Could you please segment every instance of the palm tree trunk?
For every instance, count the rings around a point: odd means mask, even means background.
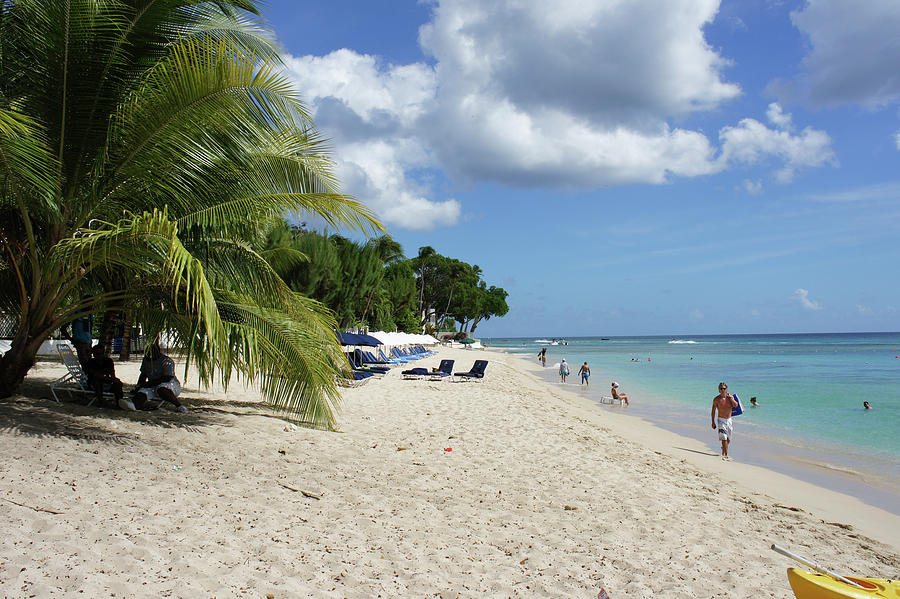
[[[441,322],[442,326],[445,321],[446,321],[447,315],[449,311],[450,306],[454,289],[454,286],[451,286],[446,308],[442,317]]]
[[[20,325],[10,348],[0,359],[0,398],[9,397],[15,393],[21,385],[27,373],[34,365],[37,352],[45,338],[49,337],[51,330],[49,326],[34,325],[30,330]]]
[[[131,346],[131,336],[133,325],[133,313],[130,311],[124,311],[123,323],[124,327],[122,341],[122,345],[119,356],[120,361],[126,361],[130,360]]]
[[[105,347],[105,356],[110,356],[112,349],[112,342],[116,327],[121,314],[120,310],[107,310],[104,314],[104,316],[100,331],[98,342]]]
[[[366,321],[366,317],[371,304],[372,300],[377,289],[377,287],[372,290],[370,294],[361,318],[362,323],[365,325]]]

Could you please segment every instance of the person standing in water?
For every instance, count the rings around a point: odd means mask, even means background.
[[[718,437],[721,443],[722,459],[728,461],[731,459],[728,453],[729,446],[733,436],[733,428],[732,413],[733,409],[739,406],[733,395],[728,392],[727,384],[720,382],[718,387],[719,393],[713,400],[711,414],[712,428],[718,430]]]
[[[542,364],[543,367],[546,367],[546,347],[543,347],[538,354],[539,359]]]
[[[569,369],[568,365],[565,360],[565,358],[563,358],[560,364],[559,369],[559,373],[561,377],[561,382],[565,383],[566,379],[569,374]]]
[[[586,360],[580,368],[579,373],[581,377],[581,384],[589,385],[590,369]]]

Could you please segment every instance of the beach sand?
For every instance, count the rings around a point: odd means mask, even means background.
[[[613,598],[792,597],[784,570],[793,563],[768,549],[773,542],[848,574],[887,577],[900,575],[900,518],[846,496],[739,462],[739,435],[733,447],[735,462],[723,462],[702,444],[627,416],[625,408],[595,405],[560,385],[549,385],[534,375],[537,366],[498,352],[442,349],[439,355],[419,361],[416,366],[436,367],[440,358],[455,358],[457,371],[468,370],[476,357],[490,360],[483,383],[402,381],[398,367],[382,379],[345,391],[340,433],[292,426],[265,411],[256,392],[235,384],[229,391],[197,389],[196,377],[188,377],[182,398],[192,411],[133,413],[50,402],[47,383],[64,372],[60,365],[42,361],[31,372],[21,395],[0,402],[0,577],[0,595],[7,597],[443,597],[596,597],[602,586]],[[116,364],[121,379],[134,382],[139,363]]]

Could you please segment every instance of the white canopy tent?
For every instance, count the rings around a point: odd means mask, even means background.
[[[430,335],[404,333],[400,332],[389,332],[379,331],[369,333],[370,336],[374,337],[386,345],[392,346],[413,345],[433,345],[438,343],[437,339]]]

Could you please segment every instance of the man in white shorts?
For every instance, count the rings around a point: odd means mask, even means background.
[[[722,460],[731,460],[728,454],[729,445],[733,435],[732,409],[739,406],[733,395],[727,392],[728,386],[723,382],[719,382],[719,393],[713,400],[711,414],[712,428],[717,430],[722,449]]]
[[[154,342],[150,347],[141,364],[140,376],[133,394],[134,401],[120,400],[120,407],[131,410],[142,409],[150,402],[161,399],[174,404],[176,410],[180,412],[187,412],[188,408],[179,402],[177,398],[181,391],[181,385],[175,374],[175,362],[161,351],[158,342]]]

